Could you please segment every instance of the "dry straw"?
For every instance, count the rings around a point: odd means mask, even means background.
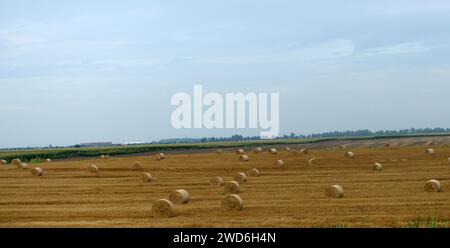
[[[88,166],[88,169],[91,174],[98,175],[98,167],[95,165],[92,164]]]
[[[240,161],[248,161],[249,159],[248,155],[247,155],[243,154],[245,155],[240,155],[239,158]]]
[[[250,170],[247,172],[248,177],[249,176],[254,177],[258,177],[260,175],[260,171],[258,169],[254,168]]]
[[[27,168],[28,170],[28,164],[26,163],[21,163],[17,165],[17,168],[26,170]]]
[[[240,192],[240,186],[238,182],[234,181],[229,181],[224,184],[224,192],[227,193],[232,194],[236,194]]]
[[[381,163],[374,163],[373,166],[373,170],[376,171],[382,171],[383,167]]]
[[[169,198],[170,201],[176,204],[187,204],[190,200],[190,196],[188,192],[184,189],[178,189],[180,190],[176,190],[170,193]]]
[[[224,197],[221,203],[221,207],[223,210],[230,211],[239,211],[243,209],[244,205],[243,201],[239,195],[235,194],[231,194]]]
[[[44,173],[43,169],[42,169],[38,167],[35,168],[34,167],[31,171],[31,174],[35,176],[42,176]]]
[[[240,183],[248,181],[247,180],[247,175],[244,173],[240,172],[238,173],[234,176],[234,180]]]
[[[355,156],[355,154],[353,152],[349,151],[350,152],[346,152],[344,156],[348,158],[354,158]]]
[[[139,170],[143,169],[143,167],[141,163],[137,161],[134,163],[133,162],[132,169],[135,170]]]
[[[342,198],[344,196],[344,192],[343,188],[339,185],[331,185],[333,186],[329,186],[325,191],[325,195],[328,197],[333,198]]]
[[[244,154],[244,150],[242,149],[238,149],[237,151],[236,149],[236,154]]]
[[[152,175],[149,173],[146,172],[141,175],[141,179],[142,181],[148,183],[146,182],[151,182],[152,180]]]
[[[151,209],[151,215],[154,217],[172,217],[176,216],[175,208],[172,202],[166,199],[159,199],[153,203],[153,205]]]
[[[211,177],[210,180],[210,184],[214,186],[222,186],[224,185],[224,181],[222,177],[216,176],[215,177]]]
[[[284,165],[284,161],[282,160],[276,160],[275,163],[276,166],[280,168],[282,168]]]
[[[272,148],[268,151],[270,151],[270,153],[276,155],[274,154],[278,154],[278,150],[276,148]]]
[[[440,192],[441,190],[441,183],[437,180],[433,179],[428,181],[424,184],[424,190],[428,192]]]
[[[435,150],[432,148],[428,148],[427,150],[426,148],[426,153],[430,155],[434,155],[435,154]]]
[[[253,153],[259,153],[263,152],[263,149],[260,147],[256,147],[253,151]]]

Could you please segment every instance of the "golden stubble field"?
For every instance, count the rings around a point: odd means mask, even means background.
[[[11,165],[0,165],[0,227],[411,227],[420,219],[432,218],[437,226],[446,227],[450,219],[450,165],[448,159],[450,152],[450,146],[437,146],[435,156],[426,155],[424,146],[410,147],[370,148],[354,148],[355,158],[344,158],[344,152],[336,149],[323,149],[311,150],[309,155],[295,155],[284,150],[275,156],[266,152],[259,154],[248,153],[251,161],[241,162],[235,153],[169,154],[166,160],[156,161],[150,156],[71,161],[59,161],[50,163],[30,164],[31,168],[38,166],[46,171],[42,177],[32,176],[29,170],[18,169]],[[221,200],[225,195],[221,187],[209,185],[209,179],[214,176],[221,176],[226,180],[232,180],[235,173],[247,171],[252,168],[258,168],[261,172],[261,177],[249,177],[247,182],[241,184],[241,195],[245,206],[241,212],[227,212],[220,209]],[[176,206],[177,216],[170,218],[153,218],[150,213],[153,201],[168,197],[170,191],[185,188],[191,195],[190,203]],[[340,184],[345,190],[345,198],[335,199],[325,197],[325,188],[333,184]],[[436,193],[425,192],[423,186],[428,179],[438,179],[442,185],[442,192]],[[99,177],[93,177],[86,167],[91,164],[99,166]],[[142,172],[150,172],[153,177],[152,183],[145,183],[140,180]],[[131,170],[134,161],[140,161],[145,169],[139,171]],[[374,162],[383,163],[383,171],[376,172],[371,169]],[[281,169],[274,165],[275,159],[282,159],[286,165]],[[308,166],[306,159],[315,156],[316,166]]]

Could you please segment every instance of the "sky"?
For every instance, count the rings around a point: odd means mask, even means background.
[[[110,1],[47,1],[0,0],[0,147],[67,145],[96,141],[133,142],[157,140],[162,138],[228,136],[237,133],[244,135],[259,135],[259,129],[174,129],[169,121],[175,107],[171,105],[171,97],[178,92],[192,93],[195,84],[202,84],[204,92],[280,92],[280,134],[293,132],[307,134],[327,131],[367,129],[375,130],[434,127],[450,127],[450,1],[427,1],[409,0],[387,1],[266,1],[262,0],[234,1]]]

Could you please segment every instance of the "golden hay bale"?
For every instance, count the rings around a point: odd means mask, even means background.
[[[143,167],[141,163],[137,161],[134,163],[133,162],[132,169],[135,170],[139,170],[143,169]]]
[[[260,147],[256,147],[253,151],[253,153],[259,153],[263,152],[263,149]]]
[[[244,154],[244,150],[242,149],[238,149],[237,151],[236,149],[236,154]]]
[[[211,177],[210,180],[210,184],[214,186],[222,186],[224,185],[224,181],[222,177],[217,176],[215,177]]]
[[[224,197],[221,203],[221,207],[223,210],[230,211],[238,211],[242,210],[244,206],[243,201],[239,195],[235,194],[231,194]]]
[[[105,159],[109,159],[111,157],[109,155],[105,155],[104,157]]]
[[[382,171],[383,167],[381,163],[374,163],[373,166],[373,170],[376,171]]]
[[[310,158],[310,160],[309,158],[307,162],[309,166],[313,166],[316,165],[315,160],[316,162],[316,158]]]
[[[166,155],[163,153],[158,153],[159,157],[162,159],[166,159]]]
[[[104,155],[100,155],[101,160],[102,159],[105,159],[107,157]]]
[[[329,186],[325,191],[325,195],[328,197],[333,198],[342,198],[344,196],[344,192],[343,188],[339,185],[331,185],[333,186]]]
[[[48,158],[44,161],[48,163],[52,162],[52,160]]]
[[[355,154],[353,152],[349,151],[350,152],[346,152],[344,156],[348,158],[354,158]]]
[[[428,148],[427,150],[426,148],[426,153],[430,155],[434,155],[435,154],[435,150],[432,148]]]
[[[151,174],[146,172],[141,175],[141,180],[144,182],[151,182],[152,180],[153,179]]]
[[[184,189],[178,189],[180,190],[176,190],[170,193],[169,198],[170,201],[176,204],[185,204],[189,202],[190,200],[190,196],[188,192]]]
[[[299,151],[303,154],[309,154],[309,153],[308,149],[304,148],[303,148]]]
[[[172,202],[166,199],[159,199],[153,203],[151,210],[151,215],[154,217],[172,217],[176,216],[175,208]]]
[[[428,192],[440,192],[441,190],[441,183],[437,180],[433,179],[428,181],[424,184],[424,190]]]
[[[275,148],[271,148],[269,151],[270,153],[276,155],[274,154],[278,154],[278,150]]]
[[[291,148],[290,147],[285,147],[285,151],[289,151],[287,152],[291,151]]]
[[[16,165],[20,165],[21,161],[20,159],[13,159],[11,162],[11,164]]]
[[[218,149],[214,152],[216,152],[216,154],[221,154],[224,152],[220,149]]]
[[[43,169],[42,169],[38,167],[35,168],[34,167],[31,171],[31,174],[35,176],[42,176],[44,173]]]
[[[240,161],[248,161],[249,159],[248,155],[247,155],[243,154],[245,155],[240,155],[239,158]]]
[[[27,168],[28,170],[28,164],[26,163],[21,163],[17,165],[17,168],[26,170]]]
[[[7,161],[5,160],[0,160],[0,164],[7,164]]]
[[[238,182],[234,181],[227,181],[229,182],[225,182],[224,187],[224,191],[225,193],[236,194],[240,192],[240,186]]]
[[[258,169],[254,168],[250,170],[247,172],[247,174],[248,176],[257,177],[260,175],[260,171]]]
[[[236,174],[235,175],[234,177],[235,181],[236,181],[240,183],[248,181],[247,180],[247,175],[244,173],[240,172]]]
[[[284,161],[282,160],[276,160],[275,163],[276,166],[280,168],[284,166]]]
[[[94,174],[98,174],[98,167],[96,165],[92,164],[88,166],[88,169],[90,173]]]

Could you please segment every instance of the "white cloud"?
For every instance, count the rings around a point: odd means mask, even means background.
[[[382,55],[388,55],[403,54],[412,53],[427,52],[433,49],[429,46],[424,45],[422,42],[406,42],[408,43],[403,43],[387,46],[378,47],[364,50],[359,54],[359,56],[366,57]]]

